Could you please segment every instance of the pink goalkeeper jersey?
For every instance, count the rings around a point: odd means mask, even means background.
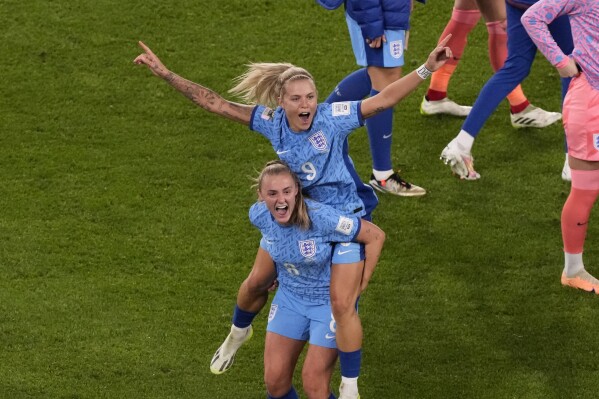
[[[566,64],[568,55],[562,52],[549,32],[547,25],[561,15],[569,15],[574,44],[574,49],[572,55],[573,59],[580,65],[586,76],[589,83],[594,89],[599,90],[599,0],[541,0],[529,8],[522,17],[522,23],[533,41],[548,60],[556,67],[561,67]]]

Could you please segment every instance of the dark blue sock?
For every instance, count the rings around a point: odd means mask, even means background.
[[[341,376],[345,377],[352,378],[358,377],[360,373],[361,361],[361,349],[353,352],[345,352],[338,350],[339,356],[339,360],[341,372]]]
[[[368,96],[371,90],[371,81],[366,69],[365,67],[348,75],[340,82],[338,84],[334,90],[325,101],[326,103],[330,103],[342,101],[355,101],[360,100]]]
[[[327,399],[337,399],[337,397],[331,392],[329,398]]]
[[[286,394],[282,396],[278,397],[274,397],[270,395],[267,392],[267,399],[299,399],[296,391],[293,386],[292,386],[290,391]]]
[[[366,120],[366,127],[367,127],[373,164],[373,169],[380,171],[392,170],[391,152],[393,121],[393,108],[390,108]],[[370,93],[371,97],[379,93],[377,90],[372,89]]]
[[[257,313],[252,312],[248,312],[241,309],[236,305],[234,310],[232,322],[236,327],[243,328],[250,326]]]

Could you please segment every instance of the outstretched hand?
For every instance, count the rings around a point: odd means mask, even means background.
[[[446,47],[447,42],[449,41],[452,35],[450,34],[446,36],[430,54],[425,64],[426,68],[433,72],[437,70],[444,65],[447,61],[453,57],[452,50],[448,47]]]
[[[151,71],[155,75],[162,78],[166,77],[168,75],[169,71],[155,54],[143,42],[139,41],[138,43],[140,47],[145,51],[135,58],[133,62],[139,65],[146,65]]]

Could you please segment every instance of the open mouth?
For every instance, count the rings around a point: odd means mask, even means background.
[[[280,205],[276,205],[275,207],[275,211],[278,216],[282,217],[286,215],[288,210],[288,205],[284,204]]]
[[[299,117],[303,123],[307,123],[309,121],[310,113],[311,112],[301,112],[299,115]]]

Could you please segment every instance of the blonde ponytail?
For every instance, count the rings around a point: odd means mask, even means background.
[[[314,81],[312,75],[304,69],[288,63],[252,63],[247,65],[248,68],[246,72],[234,79],[235,86],[229,90],[229,93],[237,95],[249,104],[259,104],[274,108],[278,107],[278,101],[284,92],[284,87],[287,82],[300,79],[308,79]]]

